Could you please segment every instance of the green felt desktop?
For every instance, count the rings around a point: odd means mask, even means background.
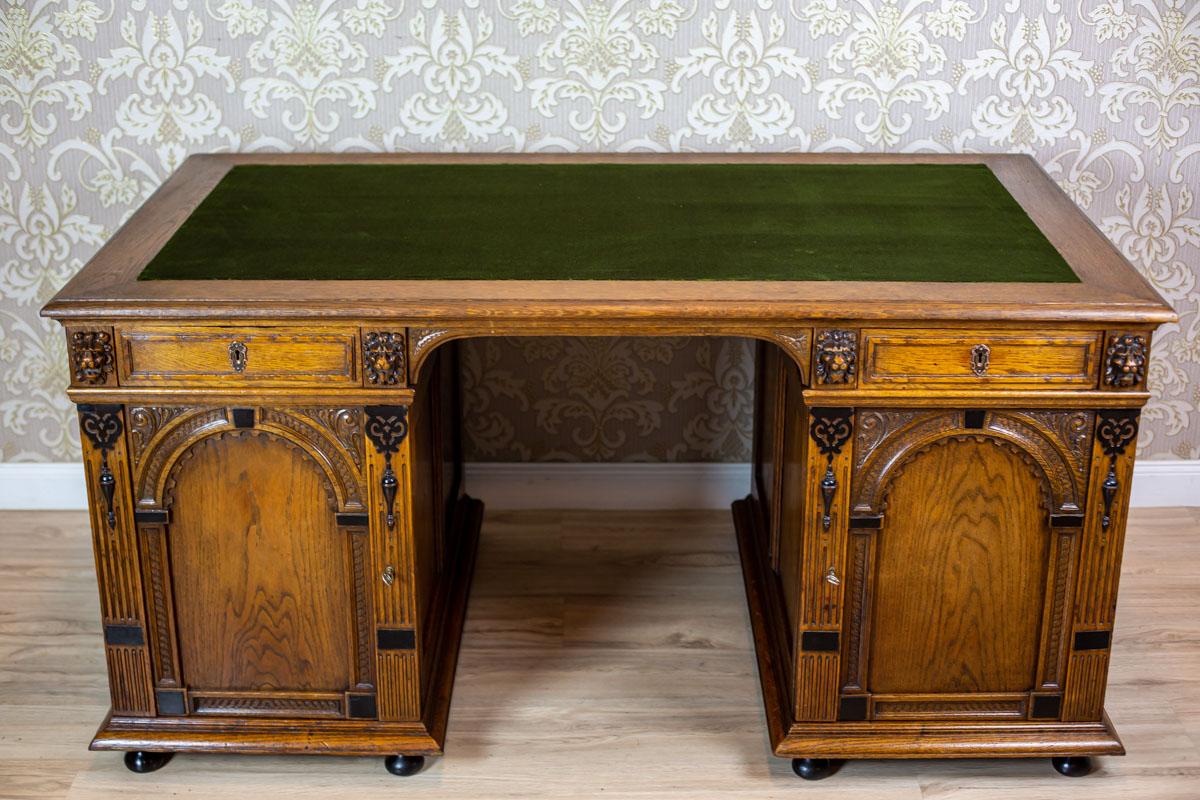
[[[237,165],[226,175],[141,273],[139,280],[222,279],[677,280],[1036,282],[1075,283],[1078,277],[986,166],[978,164],[409,164]]]

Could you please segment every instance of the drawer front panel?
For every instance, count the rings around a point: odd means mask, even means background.
[[[1065,385],[1081,388],[1094,387],[1097,381],[1097,365],[1101,333],[1088,331],[1042,334],[1031,331],[972,331],[920,332],[875,329],[864,331],[862,384],[881,386],[895,384],[970,385],[1024,385],[1028,386]]]
[[[357,336],[353,330],[321,330],[290,328],[184,328],[143,327],[119,330],[122,385],[134,386],[184,384],[249,384],[262,386],[335,385],[355,385],[359,383],[356,364]]]

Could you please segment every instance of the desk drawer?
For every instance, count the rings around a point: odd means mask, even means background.
[[[356,364],[357,332],[349,329],[324,330],[308,328],[140,326],[118,330],[121,384],[131,386],[187,384],[256,385],[260,386],[355,385],[359,383]]]
[[[956,330],[922,331],[869,329],[864,331],[862,384],[866,386],[898,384],[967,385],[1002,385],[1095,387],[1097,381],[1096,370],[1101,339],[1101,333],[1089,331],[1040,333],[1035,331]]]

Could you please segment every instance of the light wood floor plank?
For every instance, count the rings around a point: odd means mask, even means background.
[[[85,747],[107,707],[96,594],[84,514],[0,512],[0,798],[272,797],[323,798],[394,796],[425,798],[843,798],[874,800],[1020,798],[1198,800],[1200,788],[1200,511],[1185,509],[1135,510],[1129,528],[1108,705],[1130,755],[1102,761],[1098,774],[1075,781],[1056,776],[1045,760],[856,762],[820,784],[802,784],[786,762],[769,756],[730,515],[716,512],[515,512],[488,515],[460,662],[445,757],[407,781],[384,773],[380,759],[180,756],[161,772],[139,777],[125,770],[117,753],[89,753]]]

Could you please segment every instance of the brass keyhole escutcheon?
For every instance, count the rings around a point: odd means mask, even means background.
[[[387,565],[383,571],[381,577],[382,580],[385,585],[390,586],[394,583],[395,577],[395,570],[393,566]]]
[[[830,567],[825,575],[825,580],[830,584],[834,586],[840,585],[841,581],[836,572],[834,567]]]
[[[228,349],[231,366],[234,371],[238,373],[242,373],[246,366],[248,354],[248,348],[242,341],[235,341],[230,344]]]
[[[987,371],[990,365],[990,347],[984,344],[979,344],[974,347],[971,352],[971,366],[973,371],[976,376],[983,376]]]

